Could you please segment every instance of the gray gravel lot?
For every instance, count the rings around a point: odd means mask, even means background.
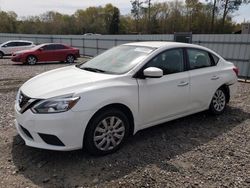
[[[113,154],[102,157],[92,157],[83,151],[59,152],[36,149],[25,146],[23,140],[18,136],[14,126],[14,117],[13,108],[16,92],[19,86],[30,78],[45,71],[64,66],[69,64],[44,64],[32,66],[14,65],[9,59],[2,59],[0,63],[0,187],[113,187],[250,187],[250,84],[239,83],[239,91],[237,95],[230,103],[225,113],[220,116],[212,116],[205,112],[200,113],[167,123],[139,132],[135,136],[130,138],[121,150]]]

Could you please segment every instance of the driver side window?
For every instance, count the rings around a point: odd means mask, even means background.
[[[175,49],[171,50],[167,50],[167,51],[161,53],[151,60],[146,66],[146,68],[149,67],[156,67],[162,69],[164,75],[169,74],[171,74],[181,72],[184,70],[183,55],[183,50],[181,49]]]

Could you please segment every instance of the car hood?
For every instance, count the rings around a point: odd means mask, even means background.
[[[117,75],[112,75],[108,74],[98,73],[87,71],[80,69],[74,66],[70,66],[61,68],[46,72],[34,77],[23,84],[20,89],[26,95],[32,98],[36,98],[45,99],[65,95],[73,94],[78,92],[82,92],[84,89],[88,89],[92,88],[99,82],[104,82],[111,79],[118,77]]]

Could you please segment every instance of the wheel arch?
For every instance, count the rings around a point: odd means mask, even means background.
[[[109,104],[104,106],[95,112],[94,114],[90,119],[88,123],[84,133],[83,140],[84,142],[86,135],[86,131],[88,127],[96,116],[103,111],[107,110],[108,109],[115,108],[120,110],[125,113],[125,114],[128,118],[130,125],[129,131],[129,135],[133,135],[135,126],[134,123],[134,117],[132,112],[129,107],[121,103],[111,103],[113,104]]]
[[[224,84],[218,88],[219,90],[219,88],[223,89],[224,92],[225,90],[226,98],[226,102],[227,104],[230,100],[230,89],[228,85],[226,84]]]
[[[0,50],[0,54],[2,54],[2,56],[5,56],[4,52]]]
[[[72,53],[68,53],[70,54],[67,54],[66,58],[69,56],[73,56],[76,61],[76,56]]]
[[[31,56],[35,57],[38,62],[38,57],[36,55],[32,54],[27,54],[29,55],[26,55],[25,59],[27,62],[28,57],[32,57]]]

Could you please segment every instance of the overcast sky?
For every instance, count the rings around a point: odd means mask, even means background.
[[[32,16],[41,14],[51,10],[60,12],[61,13],[73,14],[77,9],[84,9],[90,6],[102,6],[108,3],[112,3],[115,6],[119,8],[122,14],[125,14],[130,13],[131,5],[130,0],[0,0],[0,9],[4,11],[14,11],[17,13],[20,18],[24,16]],[[235,15],[234,21],[241,22],[245,20],[246,21],[250,21],[250,5],[245,6],[245,5],[240,8],[240,9]],[[152,2],[161,2],[165,0],[163,0],[152,0]]]

